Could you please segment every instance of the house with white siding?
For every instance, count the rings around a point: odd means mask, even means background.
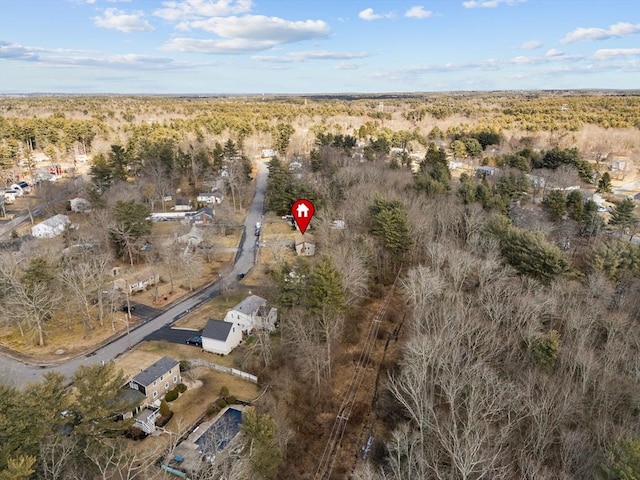
[[[202,333],[202,348],[206,351],[222,355],[228,355],[234,348],[240,344],[243,335],[240,327],[233,323],[217,320],[209,320]]]
[[[275,326],[277,318],[277,309],[272,307],[267,307],[267,302],[264,298],[254,295],[250,295],[239,303],[233,308],[227,312],[223,321],[233,323],[240,327],[241,331],[247,333],[255,329],[272,331],[275,330]]]

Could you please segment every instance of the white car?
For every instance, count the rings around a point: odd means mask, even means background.
[[[17,197],[21,196],[20,192],[16,190],[10,189],[12,190],[6,190],[4,193],[4,197],[7,204],[11,204],[15,202],[16,197]]]
[[[19,196],[30,193],[31,188],[27,182],[22,181],[11,185],[11,189],[18,191],[20,194]]]

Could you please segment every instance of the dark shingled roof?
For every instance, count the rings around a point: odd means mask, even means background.
[[[179,364],[179,362],[167,356],[165,356],[147,368],[136,375],[132,380],[141,385],[147,386],[174,367]]]
[[[208,338],[221,341],[226,341],[233,325],[232,323],[218,320],[209,320],[204,330],[203,329],[202,337]]]

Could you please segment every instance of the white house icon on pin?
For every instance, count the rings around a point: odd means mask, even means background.
[[[302,203],[298,205],[296,209],[297,215],[300,218],[307,218],[308,216],[309,208],[304,204]]]

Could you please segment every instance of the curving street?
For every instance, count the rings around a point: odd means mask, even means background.
[[[39,380],[45,373],[53,371],[59,372],[70,378],[79,366],[96,364],[110,361],[137,344],[156,331],[171,324],[176,320],[185,315],[187,311],[195,309],[220,294],[220,283],[224,282],[228,284],[234,282],[238,274],[245,274],[253,267],[258,247],[253,232],[256,222],[260,221],[263,214],[263,210],[268,172],[267,166],[263,161],[259,161],[256,178],[255,193],[253,200],[247,211],[244,226],[245,235],[243,235],[235,263],[231,271],[216,281],[206,286],[197,292],[177,302],[163,312],[131,330],[130,332],[88,355],[78,357],[53,365],[46,366],[26,364],[4,355],[0,355],[0,367],[3,377],[15,381],[16,385]]]

